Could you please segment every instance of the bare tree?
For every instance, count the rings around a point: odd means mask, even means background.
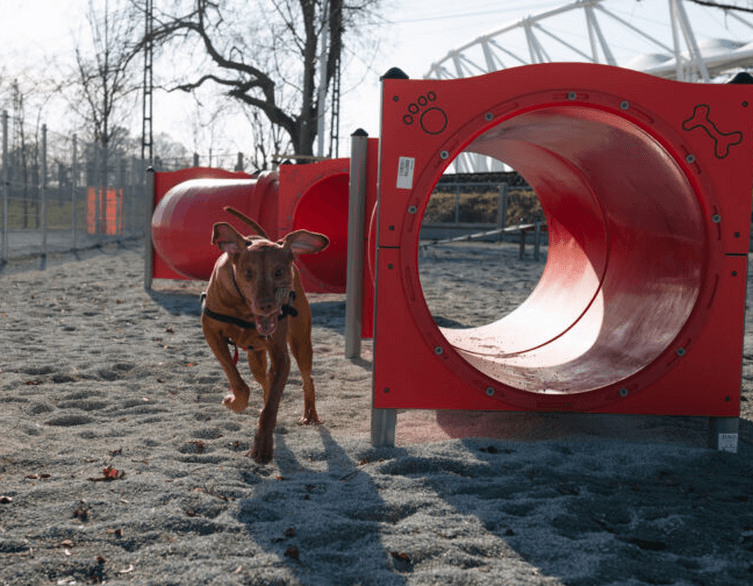
[[[727,2],[719,2],[711,0],[690,0],[693,2],[700,5],[728,10],[739,11],[753,13],[753,2],[750,0],[742,0]]]
[[[69,100],[71,108],[90,126],[92,142],[104,148],[117,147],[118,137],[123,137],[123,128],[129,125],[125,122],[136,110],[127,104],[130,97],[136,97],[139,86],[138,77],[132,69],[131,64],[138,52],[138,42],[142,34],[143,16],[133,3],[116,0],[105,0],[103,7],[99,11],[95,6],[102,6],[100,2],[90,0],[86,17],[89,27],[91,45],[87,49],[80,45],[75,49],[76,67],[75,80],[70,88],[71,92]]]
[[[154,45],[172,45],[174,49],[188,50],[198,41],[208,62],[198,65],[192,60],[189,73],[176,83],[175,89],[193,91],[206,84],[220,86],[226,96],[262,113],[270,125],[283,131],[290,148],[298,155],[312,155],[317,129],[319,102],[326,93],[337,71],[338,64],[343,56],[343,40],[348,35],[363,39],[366,25],[379,19],[376,13],[380,0],[258,0],[253,3],[224,0],[192,0],[191,9],[181,16],[162,14],[154,28]],[[255,136],[255,154],[268,156],[266,142]],[[259,131],[259,116],[252,114],[247,116],[255,131]],[[271,148],[279,149],[279,133],[273,132],[269,135],[273,140]],[[323,75],[319,75],[323,58],[327,60]],[[324,5],[328,3],[328,18],[324,18]]]

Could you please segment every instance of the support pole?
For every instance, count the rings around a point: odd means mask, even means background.
[[[739,417],[710,417],[710,431],[709,444],[712,449],[733,453],[737,453],[739,428]]]
[[[373,447],[394,447],[396,442],[396,433],[397,413],[397,409],[380,409],[372,408],[371,429],[371,443]]]
[[[154,211],[155,179],[155,172],[153,167],[149,167],[146,171],[146,203],[145,234],[145,271],[144,286],[146,290],[150,290],[152,286],[153,264],[153,247],[151,233],[151,222]]]
[[[368,133],[359,128],[351,135],[351,146],[349,192],[348,229],[346,283],[346,322],[345,357],[349,359],[360,357],[361,345],[362,307],[363,284],[365,212],[366,176]]]

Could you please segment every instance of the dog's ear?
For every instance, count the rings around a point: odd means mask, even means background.
[[[294,255],[303,254],[315,253],[325,249],[329,243],[329,239],[325,236],[321,234],[310,232],[306,230],[296,230],[286,235],[281,242],[284,247],[292,251]]]
[[[232,225],[223,222],[214,224],[212,238],[212,244],[217,245],[222,252],[226,252],[232,255],[237,254],[246,248],[246,240],[237,231]]]
[[[229,206],[222,208],[228,213],[238,218],[253,229],[254,233],[259,236],[265,239],[269,239],[269,237],[264,229],[256,222],[242,213],[235,209]]]

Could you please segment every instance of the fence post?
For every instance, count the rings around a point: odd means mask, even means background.
[[[42,142],[41,165],[41,178],[40,191],[41,201],[42,245],[42,255],[47,256],[47,168],[47,127],[44,123],[42,126]]]
[[[116,206],[115,221],[115,233],[120,238],[124,237],[125,220],[124,201],[126,194],[127,183],[126,178],[126,170],[127,162],[125,158],[121,156],[119,160],[118,186],[116,186],[115,201]]]
[[[507,203],[509,187],[507,183],[502,183],[499,187],[497,211],[497,228],[501,230],[498,236],[498,241],[500,242],[504,240],[504,233],[502,230],[507,226]]]
[[[72,208],[71,212],[72,230],[73,249],[77,250],[77,199],[76,195],[77,191],[78,172],[77,149],[77,136],[75,133],[72,138],[72,153],[71,176],[71,202]]]
[[[455,184],[455,193],[456,197],[455,200],[455,204],[454,223],[457,224],[459,223],[459,218],[460,202],[459,204],[460,196],[460,186],[457,184]]]
[[[2,229],[3,237],[3,261],[7,263],[8,257],[8,243],[9,239],[8,235],[9,225],[8,217],[9,211],[9,193],[10,189],[8,159],[8,113],[4,110],[2,113],[2,154],[3,176],[3,201],[2,205],[3,213]]]
[[[534,254],[534,260],[539,262],[540,254],[540,244],[542,232],[542,223],[539,219],[535,224]]]

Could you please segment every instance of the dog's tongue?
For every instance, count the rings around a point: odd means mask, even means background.
[[[277,323],[277,314],[270,315],[264,316],[257,315],[255,318],[257,331],[260,335],[271,336],[275,331]]]

